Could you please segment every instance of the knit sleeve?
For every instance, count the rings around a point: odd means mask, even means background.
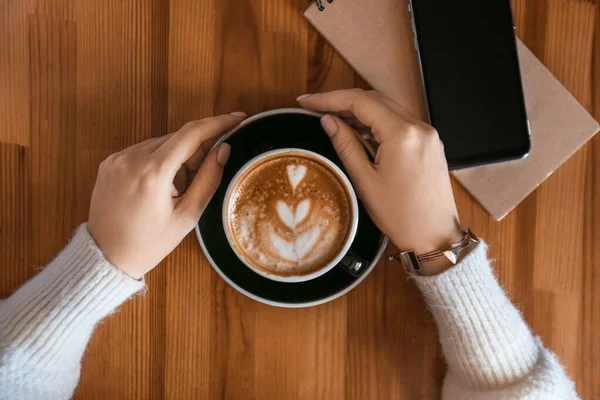
[[[0,302],[0,399],[67,399],[71,397],[79,379],[80,362],[95,325],[134,293],[145,287],[144,283],[128,276],[113,266],[106,260],[90,235],[86,225],[82,225],[76,232],[70,243],[43,271],[26,283],[8,298]]]
[[[496,280],[487,257],[485,244],[481,243],[458,264],[442,274],[428,277],[422,276],[414,277],[435,319],[444,354],[448,364],[448,370],[443,389],[443,398],[448,399],[578,399],[575,388],[557,358],[549,351],[545,349],[539,339],[534,337],[519,311],[512,304]]]

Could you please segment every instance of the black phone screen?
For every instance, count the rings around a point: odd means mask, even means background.
[[[513,26],[512,12],[509,0],[463,0],[459,2],[444,0],[411,0],[412,12],[431,123],[437,129],[444,144],[449,168],[458,168],[520,158],[528,154],[530,146],[528,122],[525,107]]]

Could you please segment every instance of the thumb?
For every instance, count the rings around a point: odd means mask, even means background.
[[[224,167],[229,159],[231,149],[230,145],[226,143],[222,143],[218,148],[211,150],[201,165],[197,173],[192,182],[180,201],[180,206],[185,214],[194,219],[199,219],[212,198],[221,182]]]
[[[355,131],[343,121],[337,117],[328,114],[321,118],[321,125],[330,138],[337,153],[344,165],[353,182],[359,189],[366,186],[374,170],[372,165],[362,144]]]

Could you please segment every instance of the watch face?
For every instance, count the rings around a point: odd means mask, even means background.
[[[402,263],[407,272],[412,273],[419,273],[421,267],[417,256],[414,251],[407,251],[399,253],[397,260]]]

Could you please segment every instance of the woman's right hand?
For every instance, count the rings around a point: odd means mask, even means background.
[[[361,123],[370,128],[379,145],[374,164],[370,160],[355,131],[338,117],[329,114],[324,116],[321,122],[346,168],[357,192],[372,219],[400,250],[414,250],[418,254],[439,250],[461,239],[463,235],[459,222],[443,146],[435,129],[426,123],[416,120],[401,106],[378,93],[352,89],[319,94],[300,96],[298,101],[304,108],[324,112],[352,113]]]

